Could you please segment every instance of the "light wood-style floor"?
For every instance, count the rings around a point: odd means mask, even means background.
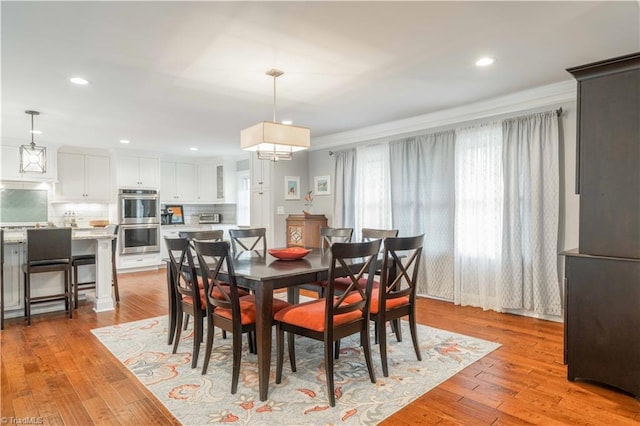
[[[419,323],[498,342],[503,346],[429,392],[385,421],[383,425],[448,424],[540,424],[547,425],[568,424],[619,425],[640,423],[640,403],[630,395],[587,382],[570,382],[566,380],[566,367],[562,364],[563,324],[457,306],[422,298],[419,302]],[[90,333],[91,329],[165,314],[167,303],[164,271],[160,271],[120,275],[121,302],[115,311],[95,314],[88,302],[80,306],[74,319],[69,321],[62,313],[35,316],[31,327],[26,327],[22,319],[9,319],[0,335],[1,353],[1,414],[3,423],[17,423],[11,419],[44,418],[44,424],[84,425],[97,424],[121,425],[180,424]]]

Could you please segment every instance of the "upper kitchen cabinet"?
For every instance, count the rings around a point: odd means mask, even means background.
[[[197,174],[198,186],[197,201],[200,203],[216,203],[216,174],[217,166],[210,164],[197,164]]]
[[[190,163],[168,162],[162,161],[160,164],[160,201],[169,203],[176,202],[195,202],[197,198],[197,185],[196,168],[195,164]]]
[[[111,190],[111,178],[110,157],[98,155],[86,155],[74,153],[60,152],[58,155],[59,171],[58,175],[59,181],[56,187],[56,200],[61,201],[88,202],[110,202]]]
[[[47,146],[47,162],[46,173],[20,173],[20,159],[19,146],[2,145],[0,151],[1,157],[0,161],[1,165],[0,176],[0,180],[22,181],[39,182],[49,182],[57,180],[57,148],[51,146]]]
[[[128,188],[152,188],[154,189],[158,187],[158,182],[159,160],[155,158],[131,156],[118,156],[117,161],[117,166],[118,186]]]
[[[215,187],[216,203],[236,203],[236,171],[235,162],[225,162],[225,163],[215,165]]]

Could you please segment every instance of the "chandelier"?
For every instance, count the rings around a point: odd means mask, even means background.
[[[27,110],[25,113],[31,115],[31,143],[29,144],[20,146],[20,173],[46,173],[46,147],[36,146],[34,142],[34,116],[39,115],[38,111]]]
[[[241,149],[249,151],[256,151],[258,159],[275,161],[282,160],[290,160],[294,152],[310,148],[310,129],[302,127],[281,124],[276,122],[276,78],[284,74],[284,72],[276,69],[266,71],[266,75],[273,77],[273,122],[264,121],[241,131]]]

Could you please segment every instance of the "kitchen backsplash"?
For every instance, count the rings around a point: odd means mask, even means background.
[[[186,204],[183,206],[185,219],[185,224],[189,224],[191,225],[198,224],[199,214],[217,213],[221,215],[222,219],[221,223],[228,224],[236,224],[236,204]],[[164,204],[160,207],[163,208]]]

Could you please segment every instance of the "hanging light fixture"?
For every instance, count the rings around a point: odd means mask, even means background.
[[[284,74],[284,72],[273,68],[265,73],[273,78],[273,122],[264,121],[241,131],[241,146],[242,150],[255,151],[259,159],[275,161],[282,160],[291,160],[293,152],[310,148],[310,129],[296,126],[280,124],[276,122],[276,78]]]
[[[46,148],[44,147],[36,146],[34,142],[34,116],[41,114],[37,111],[28,110],[24,113],[31,115],[31,144],[20,146],[20,173],[46,173]]]

